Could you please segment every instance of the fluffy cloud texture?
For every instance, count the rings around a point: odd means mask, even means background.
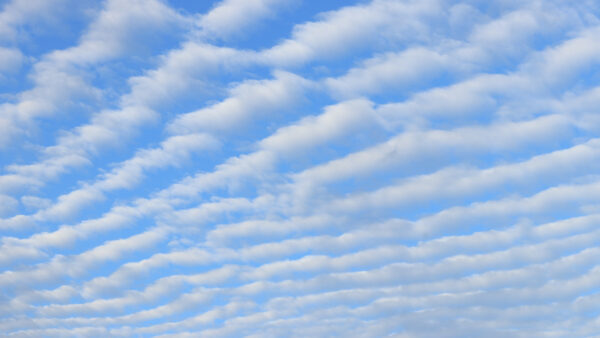
[[[595,1],[430,0],[314,1],[258,0],[192,1],[175,0],[35,1],[11,0],[0,3],[0,332],[15,337],[111,336],[208,337],[467,337],[586,337],[600,334],[600,229],[600,86],[600,5]]]

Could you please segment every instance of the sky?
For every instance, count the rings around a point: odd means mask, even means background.
[[[21,337],[587,337],[600,335],[600,2],[593,0],[338,0],[316,1],[284,0],[0,0],[0,336]]]

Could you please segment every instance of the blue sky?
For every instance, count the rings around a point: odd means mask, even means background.
[[[480,1],[422,0],[324,1],[270,0],[187,1],[183,0],[0,0],[0,333],[18,337],[131,337],[468,337],[585,337],[600,334],[600,228],[600,114],[600,5],[597,1],[513,0]]]

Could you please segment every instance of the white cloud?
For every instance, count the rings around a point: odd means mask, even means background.
[[[200,28],[200,37],[208,39],[213,39],[216,37],[227,39],[233,35],[238,35],[249,28],[258,21],[265,17],[273,17],[278,8],[291,4],[291,1],[271,0],[223,0],[217,4],[214,8],[204,15],[200,17],[198,24]]]
[[[0,40],[16,42],[19,39],[24,39],[28,38],[26,31],[23,26],[32,25],[39,25],[45,28],[52,27],[52,23],[58,21],[55,16],[68,13],[75,3],[74,1],[66,0],[52,0],[48,1],[40,0],[11,0],[3,4],[0,14]]]
[[[590,336],[599,328],[593,305],[597,302],[600,193],[599,159],[597,61],[598,4],[592,1],[415,1],[375,0],[344,4],[263,0],[228,0],[207,4],[160,0],[77,4],[69,1],[27,2],[12,0],[2,6],[0,29],[0,68],[8,94],[0,112],[3,144],[0,179],[0,287],[0,331],[17,336],[349,336],[566,336]],[[42,29],[56,28],[50,40]]]
[[[416,48],[399,53],[388,53],[368,60],[359,68],[354,68],[342,77],[326,79],[326,83],[336,95],[347,97],[360,96],[379,93],[390,88],[396,89],[395,92],[403,92],[410,88],[418,89],[420,85],[430,82],[432,78],[441,73],[446,69],[456,69],[457,67],[448,67],[446,57],[428,49]]]
[[[199,131],[222,133],[234,130],[238,130],[252,120],[265,116],[267,112],[275,112],[298,101],[302,96],[303,92],[310,86],[310,82],[296,75],[285,72],[275,72],[275,79],[256,81],[252,80],[244,82],[230,90],[231,94],[227,99],[212,106],[177,117],[168,127],[171,132],[178,134]]]
[[[127,47],[132,47],[139,33],[145,33],[150,29],[167,29],[170,25],[181,23],[184,19],[158,1],[135,1],[124,4],[118,1],[109,1],[103,9],[76,46],[51,52],[43,56],[41,60],[34,65],[32,77],[36,87],[19,94],[19,103],[5,103],[0,109],[8,119],[9,128],[0,141],[0,145],[5,146],[16,136],[29,130],[31,123],[38,118],[51,116],[66,108],[66,104],[75,99],[97,99],[101,92],[86,82],[81,70],[136,51]],[[20,2],[13,5],[21,8]]]
[[[365,5],[350,6],[321,14],[322,20],[297,25],[291,38],[276,46],[263,52],[265,58],[274,64],[283,66],[294,65],[316,59],[331,59],[357,48],[368,48],[395,45],[405,42],[420,39],[427,39],[428,27],[420,21],[430,16],[442,15],[438,1],[427,1],[404,3],[395,1],[379,0]]]
[[[15,199],[9,196],[5,195],[0,195],[0,216],[4,216],[6,215],[14,212],[18,206],[19,202]]]
[[[8,74],[16,72],[20,69],[24,61],[24,57],[20,50],[14,48],[10,48],[0,47],[0,73],[8,73]]]

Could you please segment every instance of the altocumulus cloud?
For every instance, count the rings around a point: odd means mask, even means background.
[[[244,0],[200,1],[176,0],[81,1],[65,0],[0,0],[0,334],[18,337],[111,336],[206,337],[466,337],[583,337],[600,335],[600,114],[600,4],[596,1],[361,0],[349,1]]]

